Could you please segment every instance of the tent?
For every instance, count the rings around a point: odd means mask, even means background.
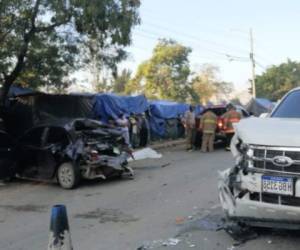
[[[21,96],[32,95],[39,94],[40,92],[33,90],[29,88],[25,88],[17,86],[12,85],[9,90],[8,95],[9,98],[14,97]]]
[[[93,113],[95,118],[100,120],[107,121],[109,117],[116,118],[122,113],[129,115],[132,113],[135,114],[141,114],[145,112],[148,108],[148,101],[144,95],[132,96],[120,96],[113,94],[96,94],[94,97]]]
[[[248,104],[246,106],[246,110],[251,114],[255,116],[260,116],[260,114],[265,113],[269,113],[274,107],[274,103],[267,99],[263,98],[252,98]]]
[[[196,105],[194,111],[194,112],[196,116],[200,116],[204,110],[204,107],[201,105]]]
[[[149,104],[150,115],[149,119],[151,131],[154,138],[178,138],[178,127],[180,124],[178,118],[182,117],[187,110],[189,109],[189,105],[187,104],[168,101],[161,100],[159,101],[150,101]]]
[[[93,95],[62,95],[38,93],[29,94],[19,95],[15,98],[11,98],[8,106],[5,119],[6,121],[6,126],[10,133],[17,135],[22,134],[26,130],[34,126],[42,123],[55,122],[55,120],[81,118],[93,118],[92,108],[93,106]]]

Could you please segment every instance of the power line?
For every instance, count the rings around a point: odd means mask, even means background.
[[[219,32],[238,31],[240,30],[236,29],[227,29],[221,28],[218,26],[216,26],[212,27],[212,24],[209,24],[210,30],[212,31],[205,31],[205,35],[206,34],[208,33],[216,35],[216,31]],[[143,16],[147,16],[152,20],[157,20],[161,23],[163,23],[169,26],[170,24],[170,22],[160,18],[162,16],[152,15],[151,17],[151,14],[143,12]],[[156,9],[155,11],[148,8],[144,8],[144,12],[145,10],[151,13],[157,14],[158,12]],[[195,22],[191,23],[189,23],[189,26],[193,26],[198,29],[199,29],[199,24],[198,24]],[[239,35],[236,37],[241,38],[244,40],[246,39],[248,42],[248,36],[245,36],[245,34],[243,31],[243,36]],[[178,22],[180,23],[177,23],[176,27],[180,26],[182,23],[183,22]],[[203,33],[204,35],[204,32],[198,30],[196,31]],[[223,34],[224,37],[228,37],[228,34],[225,35]],[[143,17],[142,23],[144,19],[145,20]],[[186,27],[181,26],[184,28]],[[198,25],[195,25],[196,24]]]
[[[152,23],[148,22],[150,23],[144,23],[150,26],[155,27],[158,29],[159,29],[173,33],[183,36],[189,37],[191,39],[197,40],[197,42],[200,42],[215,46],[221,47],[224,48],[224,47],[231,50],[233,49],[232,47],[225,44],[222,44],[211,40],[205,39],[199,37],[194,35],[188,34],[184,32],[173,29],[168,28],[163,26]],[[239,51],[243,53],[247,52],[246,51],[245,49],[239,48],[237,48],[236,45],[234,49]]]
[[[196,47],[203,49],[207,52],[210,52],[214,54],[223,56],[228,57],[228,55],[232,56],[233,57],[240,57],[235,55],[230,55],[232,54],[227,52],[221,51],[223,52],[213,49],[209,48],[205,46],[198,44],[197,39],[189,39],[185,38],[186,41],[192,41],[192,43],[197,46],[193,46]],[[154,33],[153,31],[144,30],[140,29],[139,32],[145,33],[143,34],[137,33],[141,36],[150,37],[148,38],[158,39],[160,37],[165,37],[165,35],[162,35],[158,33]]]
[[[239,62],[249,62],[249,58],[243,57],[233,56],[228,54],[216,55],[212,56],[214,57],[203,56],[203,54],[196,50],[193,50],[192,55],[193,56],[197,55],[199,56],[198,61],[201,60],[207,60],[216,62],[217,61],[221,61],[234,62],[232,61]],[[136,33],[137,35],[147,39],[153,40],[157,40],[157,37],[153,36],[150,36],[152,35],[148,33],[147,35],[138,33]]]
[[[189,35],[182,33],[180,34],[182,35],[189,38],[193,40],[197,40],[197,43],[202,41],[203,42],[209,43],[211,46],[211,44],[215,44],[219,46],[227,46],[227,48],[230,48],[226,45],[222,45],[218,43],[207,40],[199,39],[198,37]],[[216,53],[227,56],[227,58],[229,53],[230,54],[232,53],[221,52],[214,49],[209,48],[202,45],[199,46],[199,43],[198,46],[210,51],[211,52]],[[170,32],[176,32],[178,35],[179,33],[178,31],[174,31],[170,29],[161,27],[159,27]],[[264,61],[269,61],[267,60],[266,60],[261,56],[256,53],[257,57]],[[141,30],[142,32],[149,33],[153,33],[153,31],[147,31]],[[243,49],[239,51],[243,51],[244,54],[246,52],[248,55],[248,51],[247,51]],[[230,60],[232,60],[232,58],[232,57],[236,57],[237,60],[238,56],[233,56],[228,56],[231,57]],[[156,33],[157,36],[161,36],[161,34]],[[158,27],[160,26],[156,25],[154,25]],[[268,64],[270,64],[269,62]]]
[[[268,69],[256,60],[255,62],[256,66],[257,64],[261,69],[266,70]]]

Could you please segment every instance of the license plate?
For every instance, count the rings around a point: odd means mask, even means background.
[[[293,195],[294,193],[294,191],[293,178],[288,177],[268,176],[262,176],[262,190],[263,192],[276,194],[283,195]]]

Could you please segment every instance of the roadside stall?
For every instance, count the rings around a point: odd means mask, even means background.
[[[95,119],[102,121],[106,123],[108,122],[117,120],[122,114],[128,119],[129,125],[129,131],[131,143],[134,148],[143,147],[147,145],[150,139],[150,129],[148,120],[146,114],[149,108],[147,99],[144,95],[130,96],[121,96],[114,94],[96,94],[94,98],[93,113]]]
[[[174,139],[179,138],[184,136],[184,130],[182,126],[181,120],[185,113],[189,108],[189,104],[160,100],[155,101],[149,101],[149,108],[150,114],[149,118],[151,131],[151,139],[167,139],[171,138]]]

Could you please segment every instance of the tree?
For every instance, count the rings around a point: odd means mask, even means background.
[[[219,80],[218,76],[219,72],[219,68],[213,65],[208,64],[204,64],[201,69],[199,73],[191,80],[193,89],[195,92],[200,98],[199,102],[203,104],[207,104],[213,97],[219,101],[226,99],[228,100],[230,95],[233,90],[233,84],[231,83]]]
[[[276,66],[269,67],[265,72],[260,75],[256,76],[256,93],[257,97],[262,97],[270,99],[276,101],[281,98],[284,94],[290,90],[295,87],[300,86],[300,63],[288,59],[287,62]]]
[[[161,39],[154,49],[151,58],[140,65],[135,76],[126,87],[126,93],[143,92],[148,98],[163,99],[185,102],[189,96],[190,88],[188,80],[190,73],[190,68],[188,56],[191,51],[191,49],[180,44],[173,40]]]
[[[116,73],[112,82],[112,91],[115,93],[121,94],[125,93],[125,90],[127,83],[128,85],[131,79],[131,75],[132,73],[131,71],[127,69],[123,69],[120,74],[118,73]]]
[[[239,105],[242,106],[242,104],[239,98],[237,97],[235,97],[231,99],[230,102],[231,103],[235,105]]]
[[[3,87],[2,96],[3,102],[11,85],[17,83],[35,88],[39,86],[63,86],[69,84],[68,75],[78,68],[89,64],[92,60],[88,53],[93,53],[93,59],[98,60],[101,64],[114,69],[116,64],[125,57],[124,47],[131,43],[131,28],[139,23],[138,9],[140,4],[140,0],[92,0],[88,1],[82,0],[54,1],[44,0],[0,0],[0,81]]]

